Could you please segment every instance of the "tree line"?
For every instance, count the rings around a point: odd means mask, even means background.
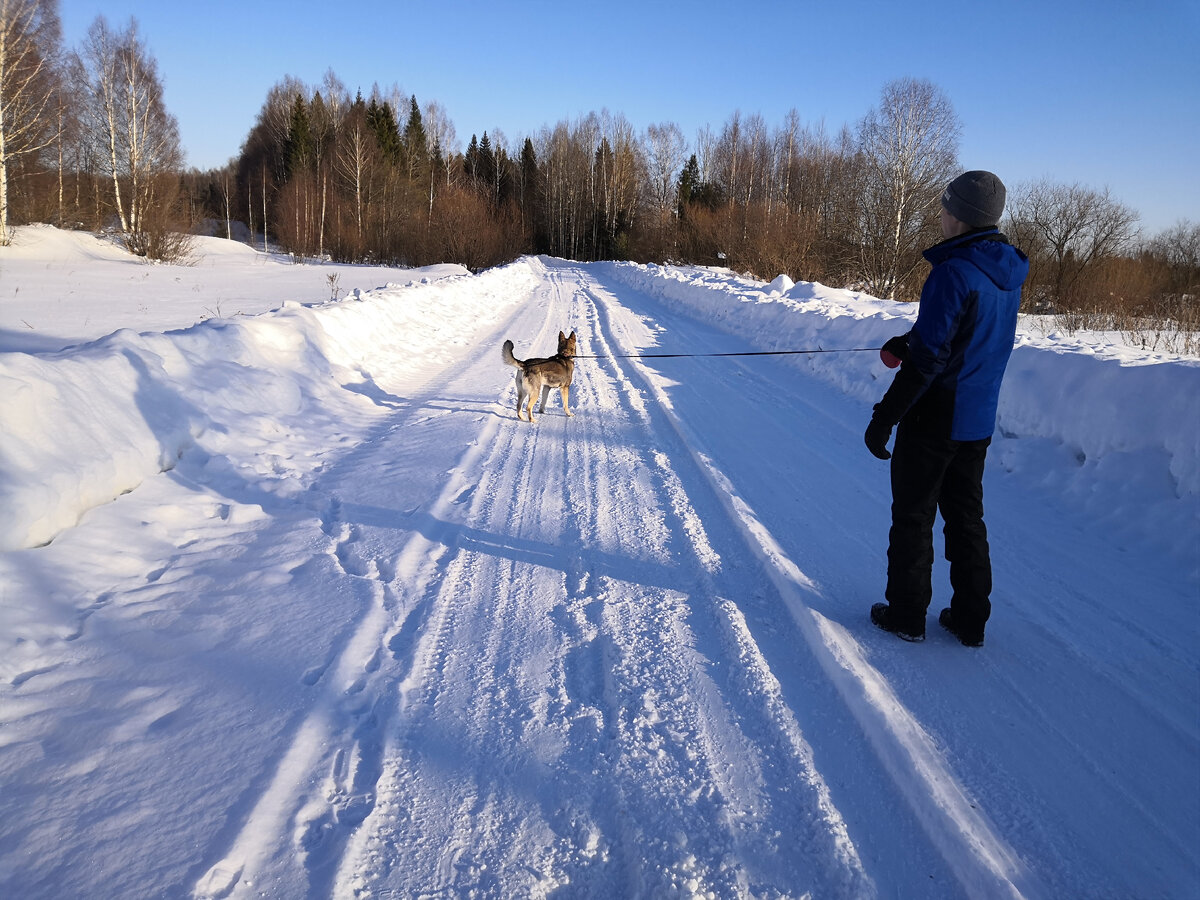
[[[925,271],[921,250],[938,241],[938,199],[945,184],[963,168],[957,156],[961,126],[948,97],[929,81],[905,78],[884,85],[878,105],[834,135],[790,112],[779,125],[736,111],[717,129],[705,127],[690,142],[674,122],[655,123],[638,132],[623,115],[605,110],[559,123],[512,142],[499,131],[472,133],[464,151],[445,108],[393,90],[350,91],[331,70],[317,86],[286,76],[270,90],[237,156],[217,171],[184,170],[177,122],[165,107],[157,65],[134,20],[118,30],[98,16],[78,49],[63,48],[56,0],[0,0],[0,242],[13,224],[36,221],[120,233],[132,252],[158,260],[187,256],[187,234],[203,230],[308,258],[395,265],[458,262],[476,271],[533,252],[581,260],[615,259],[721,265],[766,279],[782,274],[897,299],[915,300]],[[1169,314],[1195,330],[1195,296],[1200,285],[1200,226],[1185,221],[1151,238],[1140,233],[1137,214],[1104,190],[1043,181],[1011,186],[1004,230],[1032,259],[1026,309],[1087,316],[1119,307],[1128,316]]]

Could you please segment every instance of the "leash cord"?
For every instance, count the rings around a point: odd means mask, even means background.
[[[825,353],[841,353],[878,351],[882,348],[874,347],[870,348],[815,349],[797,350],[755,351],[711,353],[657,353],[635,354],[583,355],[575,355],[572,359],[639,358],[643,359],[656,358],[690,358],[713,357],[738,357],[784,355],[799,355]]]

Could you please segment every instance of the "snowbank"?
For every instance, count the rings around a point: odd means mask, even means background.
[[[181,331],[138,334],[125,328],[89,344],[46,354],[0,353],[0,503],[7,512],[0,522],[0,551],[37,546],[77,523],[86,511],[137,487],[146,478],[171,469],[185,451],[198,444],[217,462],[231,434],[241,442],[260,441],[260,468],[246,476],[270,483],[270,456],[279,441],[302,453],[309,423],[341,416],[365,420],[388,401],[379,383],[397,359],[416,352],[431,365],[448,362],[459,347],[522,299],[522,286],[535,283],[537,261],[526,261],[477,276],[465,275],[353,293],[349,299],[306,306],[291,301],[275,312],[229,319],[211,319]]]

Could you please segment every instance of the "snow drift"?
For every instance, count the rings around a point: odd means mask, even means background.
[[[139,334],[124,329],[85,345],[45,354],[0,353],[0,389],[7,399],[0,409],[0,502],[8,512],[0,524],[0,550],[38,546],[76,523],[87,510],[135,488],[147,478],[170,469],[184,452],[198,443],[209,453],[219,457],[224,434],[255,435],[267,454],[275,441],[305,441],[302,424],[347,407],[370,408],[375,371],[418,349],[424,359],[431,339],[448,349],[463,345],[503,313],[515,281],[535,279],[536,260],[477,277],[448,277],[432,283],[385,287],[345,299],[307,306],[289,300],[282,308],[252,316],[207,320],[181,331]],[[500,295],[490,286],[500,283],[509,293]],[[436,321],[428,321],[429,308],[437,309]],[[419,292],[422,303],[410,302]]]

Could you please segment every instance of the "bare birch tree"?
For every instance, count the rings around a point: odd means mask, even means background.
[[[103,16],[97,18],[88,32],[82,56],[88,80],[87,91],[93,136],[104,144],[107,175],[111,180],[116,213],[129,250],[138,255],[170,260],[187,254],[187,238],[168,220],[178,192],[178,175],[184,161],[176,121],[166,110],[156,62],[138,32],[136,20],[131,19],[124,32],[113,32]]]
[[[671,123],[652,124],[648,126],[645,139],[650,197],[655,209],[661,214],[669,212],[676,207],[676,185],[679,174],[687,158],[687,144],[679,125]]]
[[[804,135],[798,112],[793,108],[787,115],[783,126],[775,135],[775,152],[777,172],[774,181],[774,185],[784,206],[783,220],[785,227],[790,226],[793,211],[799,211],[800,204],[795,201],[795,193],[798,193],[802,179],[798,170],[801,159],[801,145]]]
[[[623,115],[603,110],[598,120],[600,127],[600,142],[597,146],[595,172],[598,189],[598,202],[594,214],[603,229],[600,239],[592,251],[599,258],[608,258],[613,254],[623,255],[627,250],[627,236],[635,222],[640,187],[644,180],[645,167],[641,146],[637,140],[633,127]]]
[[[716,149],[718,138],[714,135],[710,126],[706,125],[698,130],[696,140],[696,154],[698,158],[700,181],[704,183],[713,183],[716,179],[715,171],[716,161]]]
[[[593,246],[591,212],[595,209],[596,187],[594,156],[599,143],[599,130],[595,113],[572,125],[562,121],[551,130],[544,130],[539,139],[537,158],[542,161],[542,193],[543,219],[547,223],[549,251],[553,254],[576,259],[584,258]]]
[[[0,245],[9,243],[9,181],[13,162],[23,156],[37,153],[53,144],[57,137],[58,107],[54,101],[58,80],[54,62],[60,46],[61,34],[57,0],[0,0]]]
[[[129,232],[129,221],[122,193],[121,178],[122,171],[120,150],[121,134],[118,92],[117,38],[103,17],[98,17],[88,31],[80,56],[82,64],[79,70],[85,80],[83,87],[87,92],[88,133],[97,144],[102,144],[107,174],[112,183],[113,199],[122,231]]]
[[[423,110],[423,120],[431,154],[440,154],[445,160],[459,152],[458,142],[455,127],[446,110],[439,102],[431,101],[426,104]],[[454,166],[443,165],[441,175],[444,176],[446,185],[450,185]]]
[[[370,134],[365,119],[365,105],[360,96],[350,108],[339,130],[338,146],[335,158],[335,171],[352,197],[355,227],[354,253],[361,253],[363,244],[364,202],[367,185],[376,152],[374,137]]]
[[[648,125],[644,141],[646,165],[647,195],[653,214],[650,221],[653,232],[653,246],[660,253],[673,248],[674,242],[669,239],[672,224],[678,214],[678,179],[687,159],[687,143],[679,126],[673,122]]]
[[[928,81],[906,78],[893,81],[884,86],[880,107],[869,112],[858,127],[858,147],[864,168],[863,215],[860,225],[861,277],[868,292],[893,299],[921,262],[921,247],[930,241],[936,219],[936,200],[956,171],[960,125],[951,103],[941,90]]]

